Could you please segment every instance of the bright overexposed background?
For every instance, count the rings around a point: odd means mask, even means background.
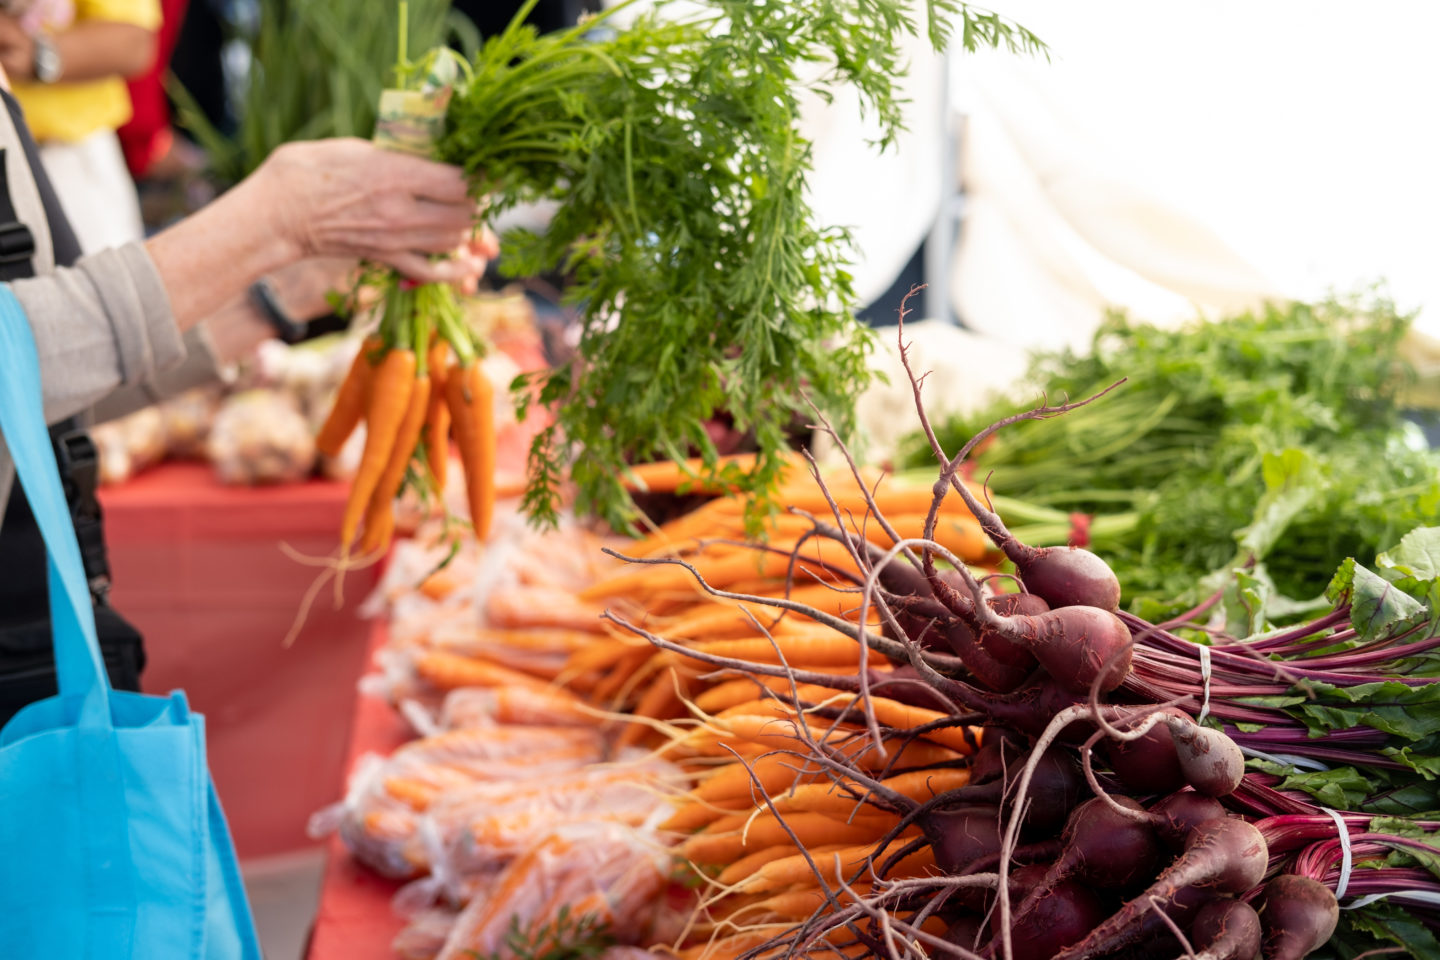
[[[1067,227],[1059,236],[1019,238],[1021,250],[1070,247],[1060,265],[1090,264],[1100,286],[1162,312],[1164,297],[1144,294],[1145,282],[1201,303],[1258,291],[1309,297],[1383,278],[1401,305],[1424,308],[1423,328],[1440,332],[1440,182],[1436,175],[1440,65],[1429,49],[1440,28],[1440,4],[1386,0],[1358,5],[1327,0],[1216,0],[1203,4],[1155,3],[1148,0],[1006,0],[999,11],[1033,29],[1053,49],[1050,62],[989,53],[955,59],[956,109],[969,116],[966,175],[977,174],[966,245],[1005,240],[1009,227]],[[1037,199],[1058,207],[1058,220],[1026,205]]]
[[[1440,62],[1430,49],[1440,32],[1440,3],[1396,0],[1209,0],[1203,4],[1151,0],[993,0],[997,12],[1032,29],[1051,49],[1049,60],[997,52],[950,54],[947,63],[913,43],[910,130],[895,152],[881,158],[861,145],[866,129],[843,96],[830,108],[814,103],[805,120],[816,145],[812,193],[822,221],[852,226],[859,245],[858,285],[863,298],[878,297],[899,273],[953,186],[937,176],[947,142],[957,145],[962,212],[948,271],[949,301],[966,332],[936,330],[920,341],[925,365],[949,368],[947,406],[967,406],[1023,370],[1023,348],[1085,345],[1109,306],[1162,325],[1221,315],[1271,299],[1353,292],[1380,280],[1402,309],[1420,310],[1416,330],[1440,338]],[[893,397],[877,386],[876,421],[900,413],[910,400],[894,383],[899,364],[890,356]]]

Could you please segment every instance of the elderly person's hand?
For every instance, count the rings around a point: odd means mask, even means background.
[[[387,264],[415,279],[426,281],[463,281],[484,271],[484,258],[468,245],[475,228],[476,209],[460,169],[381,149],[358,138],[288,144],[275,151],[254,175],[263,185],[278,235],[293,243],[296,257],[351,256]],[[428,254],[452,254],[446,259],[432,260]]]
[[[495,250],[494,236],[477,230],[477,208],[459,168],[385,150],[357,138],[287,144],[274,152],[253,175],[206,207],[145,243],[159,271],[180,327],[185,328],[240,293],[256,278],[310,257],[364,259],[388,265],[419,281],[452,282],[471,289]]]

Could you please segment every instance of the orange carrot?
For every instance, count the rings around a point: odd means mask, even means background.
[[[592,702],[609,707],[609,701],[623,690],[632,679],[637,671],[655,654],[652,648],[637,648],[628,652],[611,667],[595,686],[590,694]]]
[[[697,864],[731,864],[747,853],[793,842],[788,826],[796,839],[807,848],[830,844],[857,844],[874,841],[885,835],[897,823],[895,818],[860,818],[848,823],[817,814],[800,813],[786,817],[784,826],[774,819],[758,820],[745,832],[735,831],[714,835],[703,833],[693,835],[680,846],[681,854]],[[901,836],[914,836],[915,828],[907,828]]]
[[[368,556],[388,547],[393,537],[395,526],[394,506],[388,501],[380,503],[373,498],[367,510],[364,527],[359,546],[359,553],[363,556]]]
[[[808,889],[784,892],[762,901],[760,905],[764,912],[786,920],[800,921],[809,918],[815,911],[827,908],[828,902],[825,895],[818,887]],[[863,898],[870,894],[872,885],[868,883],[856,883],[850,887],[849,891],[839,893],[838,899],[842,907],[852,903],[858,897]]]
[[[478,362],[466,366],[451,366],[447,377],[446,397],[465,475],[467,498],[476,535],[482,540],[488,536],[495,502],[496,437],[493,388]]]
[[[854,640],[836,631],[826,629],[825,633],[793,635],[779,634],[770,639],[762,637],[750,639],[717,640],[693,644],[694,649],[705,654],[763,664],[777,664],[782,655],[788,664],[810,667],[829,666],[853,666],[858,664],[861,653],[860,645]],[[879,656],[871,653],[872,660]]]
[[[415,379],[406,414],[398,429],[389,461],[376,486],[366,515],[367,537],[361,553],[370,553],[387,546],[393,529],[393,501],[399,492],[409,465],[420,439],[428,407],[431,385],[428,376]],[[374,539],[379,542],[371,544],[368,529],[373,522],[382,528]]]
[[[549,691],[550,685],[526,674],[482,659],[441,652],[429,652],[417,661],[415,668],[418,675],[439,689],[446,690],[469,686],[490,687],[501,687],[509,685],[519,685]]]
[[[451,415],[446,399],[446,373],[450,352],[449,346],[444,340],[437,337],[429,352],[427,360],[430,374],[431,388],[424,430],[424,439],[427,464],[435,492],[444,492],[448,470]]]
[[[698,672],[694,670],[678,670],[673,667],[660,670],[630,712],[632,717],[662,720],[671,718],[681,711],[681,697],[686,695]],[[626,725],[617,737],[615,745],[617,749],[637,744],[652,729],[646,724],[633,722]]]
[[[724,869],[716,878],[718,883],[729,886],[750,878],[770,864],[798,856],[792,843],[786,843],[747,855]],[[828,845],[808,850],[811,855],[817,857],[854,849],[843,845]],[[871,846],[862,849],[870,850]]]
[[[794,758],[776,755],[750,762],[748,771],[746,765],[736,762],[718,768],[692,790],[690,795],[698,801],[715,804],[735,800],[752,801],[754,784],[757,779],[763,789],[771,793],[784,789],[803,776],[807,779],[823,778],[823,774],[804,775],[797,770],[798,764]]]
[[[857,797],[865,794],[864,788],[850,783],[853,794],[841,790],[835,783],[818,782],[799,786],[772,797],[772,802],[781,813],[796,811],[824,813],[833,816],[848,817],[860,802]],[[941,793],[968,785],[970,777],[969,770],[964,768],[910,771],[882,780],[883,784],[894,791],[923,803]]]
[[[365,448],[354,479],[342,521],[341,536],[342,549],[348,552],[354,542],[361,519],[386,468],[400,427],[409,410],[409,400],[415,385],[416,358],[412,350],[392,349],[385,356],[373,375],[370,393]]]
[[[706,482],[701,475],[706,468],[703,459],[691,458],[684,461],[665,460],[628,465],[622,478],[627,489],[633,491],[663,493],[675,493],[683,487],[690,493],[725,492],[726,486]],[[718,457],[716,465],[718,469],[734,464],[747,471],[753,469],[757,455],[752,453]]]
[[[372,335],[364,340],[342,382],[331,409],[316,438],[316,447],[319,452],[330,457],[336,457],[365,413],[366,401],[373,372],[372,355],[382,347],[382,340]]]
[[[784,577],[792,560],[788,553],[742,549],[731,552],[707,552],[690,561],[707,583],[718,588],[756,577]],[[608,578],[581,590],[578,596],[587,600],[687,589],[696,584],[695,576],[680,565],[660,566],[644,565],[622,570]],[[851,573],[856,569],[854,561],[843,549],[833,544],[819,544],[812,540],[803,546],[796,566],[798,570],[815,569],[818,561]],[[774,549],[791,550],[796,544],[781,542],[770,544]]]
[[[816,880],[815,870],[804,854],[793,853],[786,857],[775,859],[763,864],[738,886],[742,892],[779,891],[792,886],[813,886]],[[875,849],[874,845],[861,845],[825,851],[810,851],[815,866],[832,886],[838,880],[850,881],[858,869],[863,868]],[[895,879],[925,875],[935,864],[933,848],[926,846],[903,858],[887,873],[887,878]],[[838,875],[836,868],[837,855],[840,861]]]

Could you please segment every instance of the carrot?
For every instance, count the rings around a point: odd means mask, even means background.
[[[388,501],[381,503],[372,498],[370,505],[367,509],[365,523],[358,550],[362,556],[368,556],[388,547],[393,537],[395,526],[395,518],[392,504]]]
[[[646,643],[642,642],[591,635],[591,642],[574,651],[567,660],[566,671],[570,673],[582,673],[606,669],[638,650],[653,651],[653,647]]]
[[[427,359],[431,386],[424,428],[424,444],[429,475],[435,492],[443,493],[446,485],[449,457],[449,440],[451,416],[446,399],[446,370],[449,362],[450,350],[448,343],[437,337],[430,348]]]
[[[419,589],[422,595],[429,599],[436,600],[447,596],[463,584],[463,579],[449,566],[436,571],[420,583]]]
[[[679,960],[733,960],[748,951],[763,944],[769,938],[769,934],[762,932],[743,932],[683,949],[678,954]]]
[[[698,864],[731,864],[749,852],[794,842],[786,826],[806,848],[830,844],[856,844],[875,841],[886,834],[895,824],[895,818],[858,818],[850,824],[817,814],[800,813],[785,818],[784,826],[774,819],[758,820],[746,832],[734,831],[715,835],[700,833],[688,838],[679,848],[681,855]],[[902,835],[911,837],[915,832],[914,828],[907,828]]]
[[[409,402],[409,408],[399,426],[389,460],[376,486],[366,513],[367,536],[362,545],[362,553],[368,554],[388,546],[394,526],[392,502],[399,493],[406,472],[420,439],[428,409],[431,383],[427,376],[415,379]],[[372,539],[368,532],[373,522],[379,529]]]
[[[831,666],[853,666],[858,664],[861,653],[860,645],[848,636],[826,628],[824,633],[795,635],[777,634],[772,639],[763,637],[748,639],[717,640],[693,644],[694,649],[700,653],[764,664],[777,664],[782,655],[788,664],[808,667]],[[872,658],[878,659],[878,655],[872,653]]]
[[[371,336],[364,340],[344,378],[326,420],[317,435],[315,443],[319,452],[330,457],[336,457],[363,416],[373,370],[372,355],[384,345],[379,337]]]
[[[847,818],[861,802],[858,798],[866,793],[864,788],[852,783],[848,784],[854,794],[843,791],[835,783],[820,782],[798,786],[771,798],[772,803],[781,813],[796,812],[814,812]],[[921,771],[909,771],[886,779],[881,782],[894,791],[923,803],[938,794],[967,785],[971,776],[967,768]]]
[[[995,548],[974,517],[968,513],[943,515],[939,518],[934,535],[936,541],[967,562],[974,563],[982,561],[995,552]],[[902,537],[913,538],[920,537],[924,530],[925,513],[891,516],[887,517],[893,527]],[[877,524],[871,524],[867,529],[870,538],[888,547],[893,543]]]
[[[414,667],[420,677],[439,689],[446,690],[469,686],[490,687],[503,687],[509,685],[525,686],[540,690],[551,690],[550,685],[518,671],[481,659],[442,652],[430,652],[421,657]]]
[[[393,349],[386,353],[373,375],[370,393],[365,448],[355,476],[342,520],[341,535],[342,549],[348,552],[353,544],[362,517],[387,466],[400,427],[409,409],[409,400],[415,386],[416,357],[411,350]]]
[[[629,465],[623,478],[627,490],[658,493],[674,493],[682,488],[691,493],[725,492],[729,487],[706,482],[700,474],[707,469],[702,458],[691,458],[683,461],[665,460]],[[718,470],[733,464],[744,470],[752,470],[757,457],[752,452],[718,457],[715,465]]]
[[[590,694],[592,702],[604,705],[619,693],[649,659],[655,655],[653,649],[647,647],[635,649],[627,653],[615,663],[593,689]]]
[[[716,878],[718,883],[729,886],[742,882],[763,871],[768,865],[798,856],[792,843],[785,843],[743,857],[723,870]],[[811,849],[807,851],[814,857],[855,849],[843,845],[834,844]],[[863,847],[867,851],[873,847]]]
[[[673,718],[680,708],[681,697],[685,695],[698,674],[695,670],[677,670],[673,666],[660,671],[629,713],[636,718],[664,719]],[[620,733],[615,742],[616,749],[636,744],[651,730],[650,726],[640,723],[630,723]]]
[[[869,772],[888,769],[894,771],[936,766],[962,760],[965,754],[920,738],[903,742],[887,742],[883,756],[871,745],[851,759],[862,770]]]
[[[727,757],[732,749],[743,756],[771,750],[796,750],[803,746],[797,720],[760,714],[752,715],[747,714],[714,721],[712,726],[693,731],[679,742],[680,747],[699,756]],[[818,740],[826,735],[825,726],[805,725],[810,737]],[[847,728],[841,728],[840,733],[847,732]]]
[[[774,891],[782,891],[791,886],[812,886],[815,882],[817,868],[829,883],[838,877],[848,881],[856,869],[863,866],[874,850],[873,843],[824,852],[810,851],[810,855],[793,853],[789,856],[771,861],[756,871],[738,886],[738,891],[748,893]],[[838,872],[835,865],[837,855],[840,861]]]
[[[449,409],[465,475],[467,498],[476,535],[482,540],[488,536],[495,502],[496,435],[493,388],[478,362],[467,366],[451,366],[446,383],[446,401]]]
[[[758,780],[762,788],[771,793],[789,786],[802,776],[817,778],[825,776],[819,773],[806,775],[799,772],[800,762],[793,757],[777,756],[766,757],[750,762],[748,771],[746,765],[736,762],[718,768],[692,790],[690,795],[697,801],[714,804],[738,800],[749,802],[753,800],[754,783]]]
[[[760,902],[765,912],[786,920],[802,921],[808,918],[818,910],[824,909],[829,905],[825,895],[818,887],[784,892]],[[869,883],[856,883],[851,886],[848,893],[843,892],[838,895],[839,901],[843,907],[858,897],[862,898],[869,895],[873,886]]]
[[[791,681],[784,677],[767,677],[755,676],[726,681],[697,695],[693,701],[697,708],[709,714],[716,714],[736,705],[752,701],[762,689],[788,695],[791,689]],[[843,692],[827,688],[803,685],[802,697],[809,699],[808,689],[817,693],[817,700],[827,700]]]

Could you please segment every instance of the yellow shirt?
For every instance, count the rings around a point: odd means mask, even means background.
[[[133,109],[124,79],[113,77],[103,80],[51,85],[32,83],[15,83],[13,91],[23,110],[28,124],[37,141],[77,142],[103,130],[115,130],[129,120]],[[153,30],[159,29],[161,19],[160,0],[74,0],[74,16],[62,22],[46,22],[45,27],[48,34],[62,32],[76,21],[97,20],[127,23]]]

